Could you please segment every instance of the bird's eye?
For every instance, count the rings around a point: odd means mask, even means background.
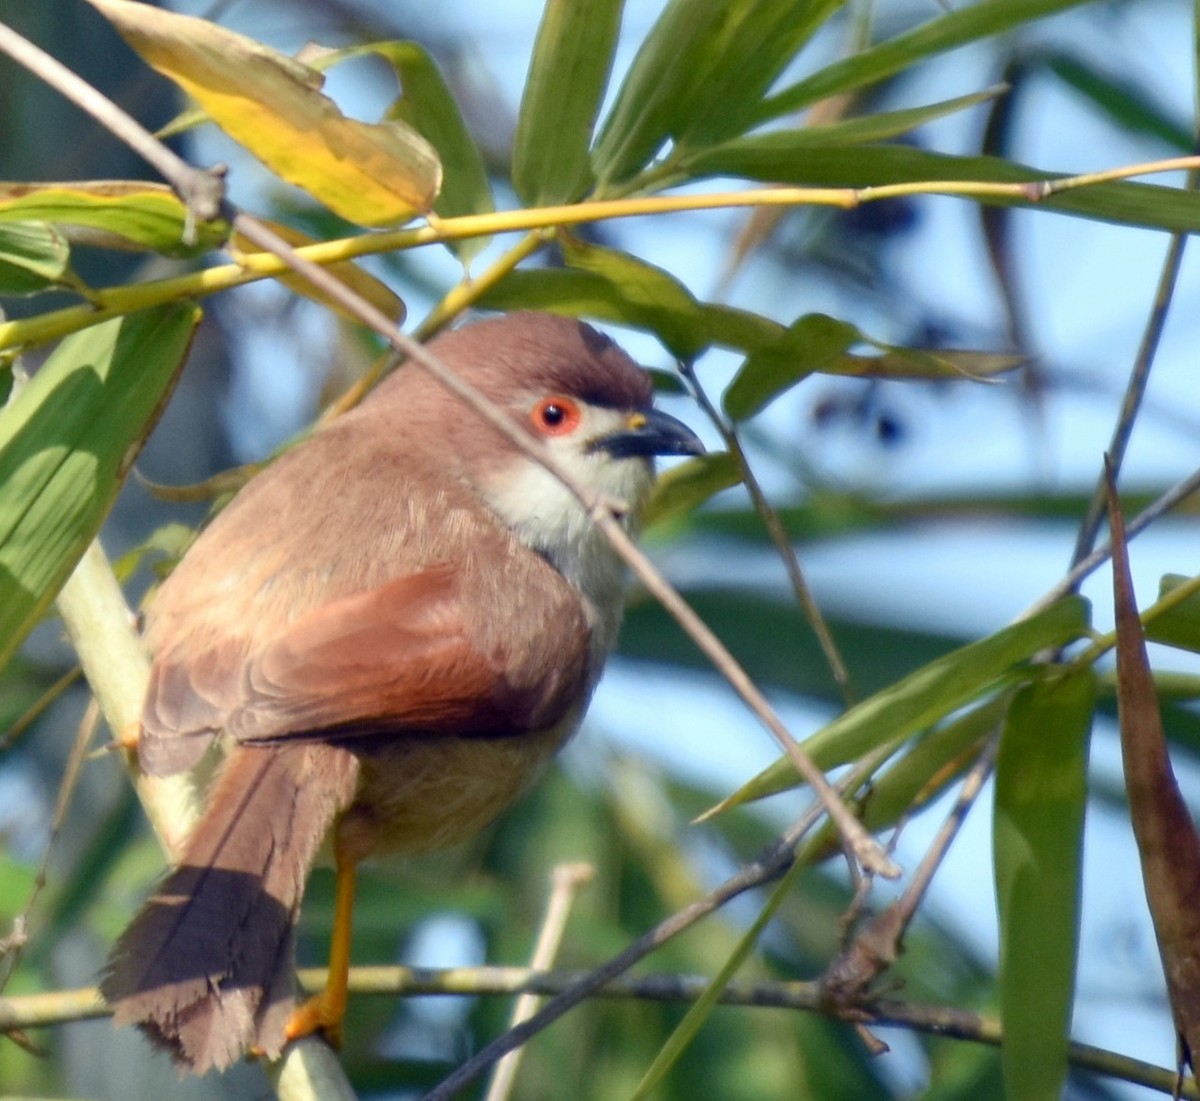
[[[573,432],[578,425],[582,417],[578,404],[570,398],[559,396],[552,396],[540,400],[532,411],[532,421],[537,431],[544,436],[562,436]]]

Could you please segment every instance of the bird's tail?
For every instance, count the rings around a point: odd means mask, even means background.
[[[169,1051],[181,1067],[199,1073],[227,1067],[253,1046],[271,1058],[280,1054],[295,995],[292,967],[294,923],[307,876],[321,843],[337,814],[351,803],[357,778],[357,761],[348,751],[327,744],[311,743],[260,748],[240,746],[230,754],[213,786],[205,813],[186,845],[183,857],[119,939],[110,958],[100,991],[114,1011],[115,1024],[138,1023],[156,1044]]]

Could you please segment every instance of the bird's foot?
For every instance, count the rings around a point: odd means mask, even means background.
[[[329,1044],[338,1050],[342,1046],[343,1030],[346,1002],[344,997],[337,997],[327,989],[309,998],[292,1013],[285,1027],[285,1034],[289,1042],[320,1032]]]

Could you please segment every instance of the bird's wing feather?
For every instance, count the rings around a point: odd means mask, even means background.
[[[579,697],[588,674],[588,629],[580,601],[552,570],[545,585],[516,584],[523,601],[519,635],[499,633],[488,623],[480,587],[449,566],[440,566],[395,579],[378,588],[332,601],[306,612],[253,654],[246,654],[240,639],[218,640],[198,652],[159,655],[144,711],[143,764],[167,772],[191,754],[186,743],[223,728],[239,742],[259,742],[302,738],[333,739],[377,734],[448,735],[504,735],[545,728],[558,720]]]

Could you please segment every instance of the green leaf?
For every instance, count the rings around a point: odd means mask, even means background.
[[[785,332],[784,327],[760,315],[724,305],[699,302],[669,273],[622,253],[621,260],[594,261],[591,271],[572,268],[516,270],[482,295],[478,304],[496,310],[536,309],[627,325],[654,333],[673,354],[684,359],[694,358],[713,344],[749,353],[770,345]],[[580,252],[573,250],[567,254],[568,263],[577,263]]]
[[[910,818],[938,796],[976,761],[987,742],[995,736],[1010,706],[1013,693],[1003,692],[922,735],[884,771],[872,776],[861,800],[859,817],[870,833],[877,834],[896,825],[903,818]],[[831,823],[827,822],[802,848],[801,856],[806,862],[826,859],[842,851],[842,840]]]
[[[1200,593],[1193,593],[1171,608],[1155,617],[1145,624],[1146,639],[1181,649],[1200,653]],[[1159,595],[1160,599],[1194,579],[1181,575],[1169,574],[1163,576],[1160,581]]]
[[[599,192],[634,175],[658,153],[668,138],[700,145],[743,131],[767,88],[821,22],[845,0],[671,0],[640,48],[597,140],[593,161]]]
[[[512,182],[518,195],[528,207],[571,202],[583,195],[592,182],[589,150],[592,134],[612,66],[624,0],[547,0],[533,53],[519,114],[513,150]]]
[[[371,44],[345,52],[347,56],[359,53],[376,53],[392,65],[401,83],[403,94],[389,109],[386,117],[408,124],[436,150],[442,165],[442,187],[434,206],[435,213],[446,218],[488,213],[494,210],[494,202],[483,158],[465,123],[454,96],[433,59],[422,46],[411,42],[392,41]],[[482,237],[449,242],[448,246],[465,262],[488,246],[490,238]]]
[[[873,781],[862,815],[864,823],[872,833],[894,826],[903,815],[914,812],[927,804],[972,764],[987,741],[996,734],[1009,709],[1012,698],[1011,693],[1002,693],[921,736],[906,753]]]
[[[50,224],[43,222],[15,222],[6,224],[0,222],[0,294],[25,295],[60,286],[65,282],[71,281],[69,260],[71,251],[63,235]]]
[[[53,598],[104,519],[110,505],[167,398],[201,313],[194,305],[170,304],[106,322],[67,337],[37,374],[0,413],[0,666],[7,660]]]
[[[1079,672],[1029,684],[1015,696],[1003,734],[996,769],[993,841],[1000,940],[1000,1010],[1004,1038],[1001,1054],[1007,1097],[1015,1101],[1041,1101],[1059,1097],[1065,1082],[1079,930],[1082,839],[1087,792],[1087,758],[1095,692],[1094,674],[1088,666]]]
[[[735,421],[746,419],[759,411],[786,390],[844,353],[849,346],[864,339],[855,325],[821,314],[809,314],[797,320],[769,347],[749,357],[725,392],[723,402],[726,413]]]
[[[763,101],[753,120],[758,123],[792,113],[828,97],[876,84],[915,65],[925,59],[973,41],[1019,28],[1033,21],[1079,5],[1087,0],[982,0],[933,18],[913,29],[830,65]]]
[[[795,131],[780,131],[739,139],[688,158],[685,167],[697,176],[734,176],[771,183],[818,187],[864,188],[881,185],[936,181],[1024,183],[1060,178],[1063,174],[1045,172],[997,157],[940,154],[901,145],[873,145],[851,148],[814,148],[797,139]],[[1039,200],[986,194],[970,197],[988,205],[1026,207],[1116,223],[1181,232],[1200,232],[1200,194],[1183,189],[1143,183],[1109,182],[1065,191]]]
[[[0,183],[0,222],[44,221],[60,228],[71,242],[120,249],[146,249],[170,256],[191,256],[220,245],[228,236],[229,226],[222,222],[190,225],[187,209],[167,186],[139,181],[89,181],[56,183]],[[194,244],[185,244],[185,231],[191,228],[197,236]]]
[[[815,147],[849,146],[882,141],[906,134],[926,123],[993,99],[1007,90],[1003,85],[921,107],[859,116],[828,124],[807,126],[793,131],[797,145],[808,143]]]
[[[742,477],[736,461],[728,451],[720,451],[689,459],[668,469],[658,478],[653,494],[643,512],[643,522],[646,527],[688,514],[719,492],[741,483]]]
[[[1068,597],[1034,616],[1018,622],[986,638],[953,651],[858,704],[801,743],[806,752],[825,770],[853,761],[880,745],[897,744],[999,685],[1038,675],[1036,671],[1021,671],[1018,666],[1043,649],[1062,646],[1088,632],[1089,604],[1080,597]],[[800,785],[794,766],[783,756],[720,803],[713,813]]]
[[[676,119],[669,134],[679,146],[702,147],[741,134],[751,126],[766,93],[789,62],[811,38],[814,32],[845,4],[845,0],[746,0],[726,4],[723,16],[711,38],[704,43],[702,56],[695,70],[686,103],[676,103]]]
[[[848,353],[834,358],[819,369],[821,373],[857,377],[902,380],[926,379],[984,381],[995,375],[1012,370],[1028,361],[1026,356],[958,349],[942,349],[930,350],[888,345],[882,355],[863,355]]]

